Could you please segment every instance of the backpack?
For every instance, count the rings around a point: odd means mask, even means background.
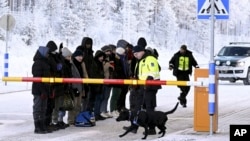
[[[91,127],[96,125],[95,120],[94,114],[92,112],[88,111],[82,111],[84,112],[80,112],[76,117],[75,122],[75,126],[80,127]]]

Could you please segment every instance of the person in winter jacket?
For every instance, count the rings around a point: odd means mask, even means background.
[[[92,65],[94,60],[94,56],[93,54],[94,52],[92,46],[93,46],[93,42],[92,38],[88,37],[84,37],[82,40],[82,41],[81,45],[76,48],[80,50],[84,53],[84,57],[83,60],[85,63],[85,64],[87,71],[88,76],[92,70]]]
[[[187,46],[186,45],[182,45],[180,48],[180,50],[176,53],[174,55],[169,62],[169,69],[172,70],[173,70],[173,75],[176,76],[177,80],[180,81],[188,81],[190,80],[189,75],[193,74],[192,73],[192,67],[199,68],[199,67],[191,51],[187,50]],[[188,95],[190,88],[190,86],[177,86],[180,88],[181,92],[179,97],[178,98],[178,99],[183,107],[186,107],[187,102],[186,97]]]
[[[137,62],[136,56],[135,58],[133,53],[133,57],[131,61],[130,68],[131,73],[130,76],[132,79],[135,78],[135,73],[134,75],[135,71],[135,67]],[[145,38],[144,37],[140,37],[137,42],[137,45],[143,47],[145,49],[147,45],[147,42]],[[132,49],[132,54],[133,52],[133,47]],[[147,49],[145,51],[149,52]]]
[[[85,97],[84,85],[81,83],[72,83],[72,87],[74,95],[74,109],[68,112],[68,124],[70,125],[74,125],[76,116],[82,111],[82,101],[83,97]],[[71,67],[72,75],[73,78],[84,78],[84,73],[86,70],[87,69],[83,67],[83,62],[84,54],[81,50],[77,49],[72,55],[71,60],[72,58],[72,63]]]
[[[117,45],[115,59],[114,79],[127,79],[129,78],[130,70],[129,71],[130,67],[129,64],[127,48],[129,43],[126,41],[122,39],[120,39],[119,41],[118,39]],[[110,109],[111,113],[114,117],[118,116],[120,111],[125,110],[127,110],[125,103],[126,99],[126,95],[128,91],[128,85],[115,85],[114,84],[111,98]]]
[[[134,55],[137,60],[137,62],[135,68],[135,78],[139,80],[160,80],[160,68],[157,59],[152,55],[145,51],[145,47],[144,46],[136,45],[133,49],[133,51]],[[156,103],[156,95],[159,89],[162,87],[158,85],[154,86],[147,85],[145,86],[138,86],[131,91],[131,110],[139,111],[143,109],[146,109],[146,111],[154,111],[157,104]],[[148,131],[148,135],[152,135],[156,134],[155,127],[156,126],[150,125]],[[124,127],[124,129],[129,129],[126,127]],[[137,131],[132,131],[135,132]]]
[[[64,115],[65,117],[66,111],[63,106],[64,98],[65,95],[69,95],[73,100],[72,90],[72,86],[71,83],[63,83],[63,88],[62,92],[64,92],[58,96],[55,97],[55,107],[53,111],[53,115],[52,118],[55,125],[60,129],[64,129],[68,127],[69,125],[70,124],[66,124],[63,120]],[[62,77],[65,78],[72,78],[71,63],[71,58],[72,54],[70,50],[66,47],[63,47],[61,43],[59,53],[63,56],[62,67]]]
[[[63,95],[63,84],[55,84],[55,83],[50,85],[51,92],[48,98],[46,116],[46,122],[45,122],[49,129],[55,131],[59,129],[54,123],[53,125],[53,111],[55,107],[55,97],[57,97]],[[48,49],[49,47],[49,55],[48,57],[50,68],[51,77],[62,77],[62,57],[57,51],[58,48],[55,42],[53,41],[49,41],[46,46]],[[54,122],[57,122],[57,118],[58,116],[56,114],[56,121]]]
[[[101,48],[101,49],[105,54],[105,60],[103,62],[104,71],[104,75],[105,79],[113,79],[114,67],[114,55],[115,55],[112,51],[112,47],[110,45],[106,45]],[[103,85],[103,92],[104,98],[101,103],[101,107],[100,112],[101,110],[101,116],[107,118],[109,118],[113,116],[108,112],[107,108],[108,104],[108,100],[109,100],[112,87],[112,85],[106,84],[108,85]]]
[[[50,98],[54,100],[54,106],[52,116],[52,124],[55,125],[56,128],[60,129],[64,129],[69,126],[63,122],[63,118],[65,115],[65,110],[62,109],[63,101],[64,96],[65,92],[64,86],[68,84],[59,83],[57,84],[53,84],[53,94],[54,96]],[[65,73],[64,72],[65,65],[64,62],[64,57],[62,56],[62,52],[63,44],[61,43],[60,45],[59,52],[51,52],[51,59],[53,59],[51,62],[52,67],[54,62],[57,70],[52,71],[53,73],[53,77],[61,77],[63,78],[69,75]]]
[[[92,103],[94,103],[94,110],[95,118],[98,122],[98,120],[103,120],[106,118],[102,116],[101,115],[101,110],[100,112],[101,104],[104,98],[103,89],[103,84],[93,84],[92,87],[96,89],[91,89],[91,94],[94,95],[95,95],[95,97],[94,101],[87,101]],[[104,79],[104,69],[103,62],[105,58],[105,53],[100,50],[97,50],[94,57],[93,70],[90,72],[93,73],[88,76],[93,76],[90,78],[95,78]]]
[[[93,69],[94,60],[94,56],[93,54],[94,52],[92,46],[93,46],[93,42],[92,38],[88,37],[84,37],[82,40],[82,41],[81,45],[76,48],[79,49],[84,53],[84,57],[83,61],[85,64],[88,76],[88,78],[94,78],[95,76],[96,75],[92,73]],[[94,85],[88,84],[86,85],[85,86],[85,92],[87,95],[88,102],[87,106],[87,110],[93,112],[94,108],[95,94],[92,94],[92,91],[95,91],[95,89]]]
[[[33,104],[33,114],[34,124],[35,128],[34,133],[39,134],[43,134],[50,133],[51,131],[47,129],[46,125],[45,124],[46,117],[47,101],[50,94],[50,83],[34,82],[32,84]],[[33,59],[34,62],[32,66],[32,71],[33,77],[49,77],[51,76],[50,71],[50,66],[48,60],[48,56],[49,48],[41,46],[40,46],[34,56]]]

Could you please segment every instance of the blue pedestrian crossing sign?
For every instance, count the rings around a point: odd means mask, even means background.
[[[217,20],[218,19],[229,19],[229,0],[214,0],[214,14]],[[211,6],[212,0],[198,0],[198,4],[197,13],[198,11],[197,18],[200,19],[209,19],[211,16]]]

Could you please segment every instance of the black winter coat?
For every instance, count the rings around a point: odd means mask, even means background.
[[[104,72],[103,63],[98,60],[98,56],[95,56],[93,66],[93,70],[91,72],[90,76],[93,76],[90,78],[97,78],[101,79],[103,78],[104,80]],[[97,94],[102,94],[103,90],[102,92],[103,88],[103,84],[93,84],[89,85],[94,89],[92,89],[92,93]]]
[[[94,57],[93,52],[94,54],[93,48],[92,50],[93,40],[89,37],[84,37],[82,41],[82,44],[76,48],[80,50],[84,53],[84,57],[83,60],[85,63],[86,69],[89,76],[90,77],[94,77],[90,75],[92,74],[90,74],[92,70],[93,70],[92,65],[94,62]],[[89,49],[88,47],[87,49],[86,44],[90,44],[91,46]]]
[[[72,65],[70,61],[65,59],[64,61],[63,68],[63,74],[64,78],[72,78],[73,76],[72,77],[72,72],[71,67]],[[72,84],[70,83],[65,83],[64,86],[64,90],[66,91],[72,89]]]
[[[192,73],[192,66],[194,67],[198,66],[197,62],[193,56],[192,52],[188,50],[187,50],[185,54],[181,54],[178,50],[177,54],[176,52],[169,62],[170,67],[174,68],[173,69],[173,75],[176,76],[177,76],[177,74],[181,72],[182,73],[188,73],[186,74],[191,75]],[[187,71],[182,71],[178,70],[179,64],[179,58],[182,56],[184,56],[189,58],[189,70]]]
[[[122,56],[117,55],[117,57],[115,59],[115,65],[114,78],[117,79],[128,79],[129,77],[129,70],[130,72],[129,68],[130,70],[129,66],[128,61],[125,55],[124,61],[123,59],[122,61]]]
[[[54,54],[50,53],[49,56],[49,57],[50,71],[52,77],[57,77],[62,78],[64,77],[63,70],[64,64],[64,60],[63,56],[59,53]],[[50,89],[52,90],[51,94],[51,98],[55,97],[56,95],[56,97],[61,96],[64,94],[64,84],[60,83],[53,83],[55,84],[51,84],[51,88]],[[61,67],[60,67],[57,65],[61,64]]]
[[[48,62],[48,59],[44,57],[37,51],[34,57],[33,58],[34,63],[33,63],[32,67],[32,71],[33,77],[51,77],[50,72],[50,66]],[[47,94],[48,96],[50,93],[50,83],[34,82],[32,84],[32,94],[35,95]]]

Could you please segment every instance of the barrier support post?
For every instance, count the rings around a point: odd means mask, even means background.
[[[195,86],[194,89],[194,131],[209,132],[211,127],[213,132],[216,132],[218,128],[218,95],[216,94],[218,91],[218,78],[217,80],[218,73],[215,73],[215,92],[214,97],[215,95],[214,102],[214,112],[211,120],[211,114],[208,112],[210,108],[209,109],[209,104],[207,104],[209,100],[209,87],[207,86]],[[209,79],[209,70],[207,69],[195,69],[194,73],[195,81],[199,81],[199,79]],[[211,126],[211,121],[212,119],[213,121]]]

